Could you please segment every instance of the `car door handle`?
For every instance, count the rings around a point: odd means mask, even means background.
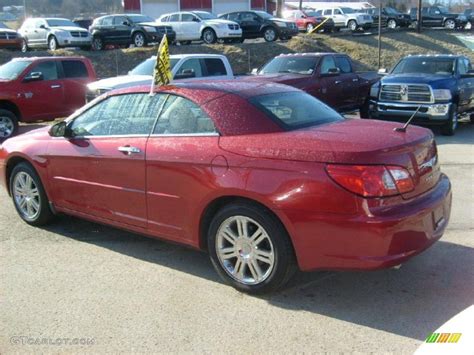
[[[141,152],[141,151],[139,148],[130,146],[120,146],[119,148],[118,146],[118,151],[119,151],[128,155],[135,154],[137,154]]]
[[[341,83],[343,81],[337,80],[334,82],[336,85]]]
[[[57,85],[51,85],[51,88],[54,89],[61,88],[61,85],[55,84]]]

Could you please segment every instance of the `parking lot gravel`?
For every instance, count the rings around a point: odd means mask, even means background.
[[[451,178],[454,194],[451,221],[446,233],[438,243],[400,268],[371,272],[335,272],[321,271],[297,275],[283,292],[263,297],[252,297],[238,292],[221,282],[204,253],[66,216],[46,228],[34,228],[24,224],[16,214],[11,201],[5,191],[0,191],[0,353],[85,352],[181,352],[185,351],[245,353],[306,352],[384,352],[411,353],[422,344],[427,335],[473,303],[474,285],[474,124],[462,123],[455,137],[436,136],[442,169]]]

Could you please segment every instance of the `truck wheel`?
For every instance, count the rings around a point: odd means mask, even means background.
[[[55,36],[50,36],[48,40],[48,46],[49,50],[54,51],[59,48],[57,40]]]
[[[348,28],[353,32],[355,32],[358,28],[357,22],[354,20],[350,20],[348,23]]]
[[[268,42],[272,42],[276,40],[277,38],[277,34],[275,29],[271,27],[268,27],[263,30],[263,36],[265,41]]]
[[[292,275],[296,268],[293,248],[289,237],[280,221],[268,211],[257,205],[241,202],[225,206],[214,216],[208,231],[208,246],[211,261],[217,272],[224,281],[241,291],[254,294],[268,293],[282,287]]]
[[[387,23],[387,27],[391,29],[396,29],[397,25],[397,24],[396,20],[392,19],[390,19]]]
[[[203,31],[202,36],[202,40],[207,44],[212,44],[216,42],[217,38],[216,34],[214,30],[210,28],[207,28]]]
[[[458,124],[458,120],[457,105],[453,105],[451,109],[450,116],[446,124],[441,127],[441,134],[446,136],[450,136],[454,135]]]
[[[1,141],[10,137],[14,135],[18,129],[18,119],[15,114],[10,111],[2,109],[0,109],[0,141]]]
[[[360,118],[363,119],[368,119],[370,118],[369,107],[369,102],[367,99],[362,106],[361,106],[359,110],[360,114]]]
[[[455,20],[451,19],[447,19],[444,24],[444,27],[448,29],[452,30],[456,28],[456,25]]]

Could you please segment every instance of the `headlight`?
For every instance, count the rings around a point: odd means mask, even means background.
[[[64,38],[72,36],[70,34],[70,32],[64,31],[63,31],[56,31],[55,34],[56,36]]]
[[[467,19],[467,17],[463,15],[458,16],[458,19],[462,21],[468,20]]]
[[[274,22],[277,26],[282,27],[287,27],[287,24],[284,22],[276,21]]]
[[[375,84],[371,87],[370,92],[370,97],[375,98],[377,98],[379,94],[380,85],[379,84]]]
[[[143,29],[147,32],[156,32],[156,28],[155,27],[147,26],[143,26]]]
[[[450,90],[446,89],[434,89],[433,92],[435,101],[442,101],[451,100],[452,96]]]

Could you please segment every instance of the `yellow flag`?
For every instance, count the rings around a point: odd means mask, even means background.
[[[158,49],[156,64],[154,69],[152,91],[154,86],[166,85],[170,83],[172,79],[172,75],[170,63],[169,50],[168,43],[166,34],[164,35]]]

